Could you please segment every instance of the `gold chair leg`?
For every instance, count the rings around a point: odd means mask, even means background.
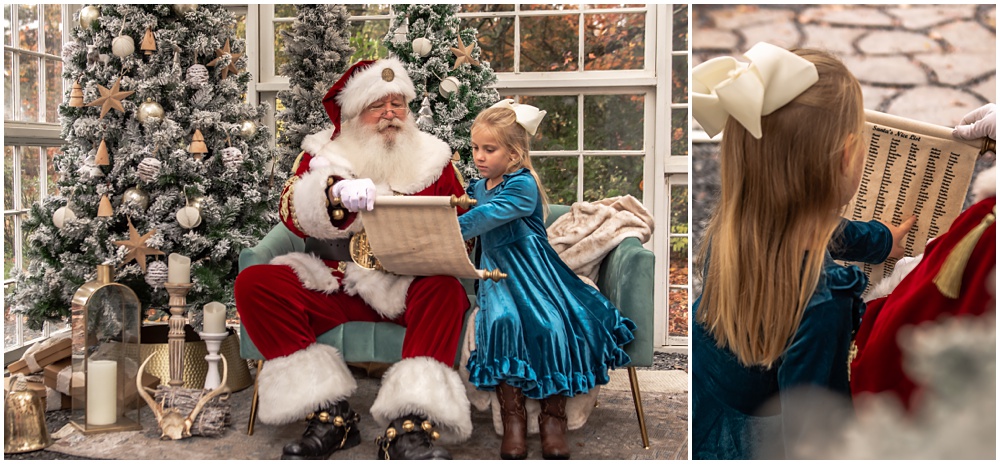
[[[259,397],[258,392],[258,379],[265,360],[258,360],[257,365],[257,372],[254,381],[254,388],[251,403],[251,407],[247,432],[248,436],[252,436],[255,423]]]
[[[649,449],[649,442],[644,413],[641,399],[641,395],[638,382],[637,373],[635,367],[627,367],[628,370],[633,398],[639,424],[644,449]]]

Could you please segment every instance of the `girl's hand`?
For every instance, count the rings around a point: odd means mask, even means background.
[[[891,258],[900,258],[904,256],[905,248],[904,239],[918,218],[914,215],[906,219],[898,226],[894,226],[890,223],[879,220],[888,227],[893,238],[893,243],[892,250],[888,257]]]

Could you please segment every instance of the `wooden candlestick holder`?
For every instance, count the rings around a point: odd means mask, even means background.
[[[169,283],[163,283],[169,295],[170,316],[168,320],[169,328],[168,339],[169,369],[170,379],[168,383],[171,387],[184,387],[184,344],[185,340],[184,327],[188,322],[185,316],[186,302],[186,296],[194,285],[190,283]]]

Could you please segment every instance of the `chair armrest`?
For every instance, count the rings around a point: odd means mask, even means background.
[[[622,315],[630,319],[636,324],[635,339],[624,348],[632,360],[630,366],[651,366],[653,361],[654,275],[655,258],[653,252],[644,248],[637,238],[629,237],[624,240],[605,257],[600,267],[597,284],[600,290],[620,311]]]
[[[244,249],[240,252],[239,261],[239,271],[253,265],[269,263],[274,257],[293,252],[302,252],[305,248],[305,244],[304,240],[294,234],[280,222],[272,228],[260,241],[256,246]]]

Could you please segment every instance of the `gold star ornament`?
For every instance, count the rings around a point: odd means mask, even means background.
[[[136,260],[145,275],[146,272],[146,257],[150,255],[164,255],[164,252],[148,247],[145,242],[156,233],[156,229],[154,229],[144,235],[140,236],[129,218],[128,221],[130,240],[114,241],[115,245],[127,247],[128,252],[123,261],[122,266],[132,260]]]
[[[216,58],[209,62],[206,66],[217,66],[221,58],[225,56],[230,56],[230,62],[226,67],[222,68],[221,75],[222,79],[226,79],[229,72],[240,73],[236,66],[236,61],[243,55],[239,53],[232,53],[231,51],[229,38],[228,40],[227,38],[223,48],[216,50]]]
[[[458,47],[452,47],[451,50],[456,56],[456,61],[454,65],[453,70],[457,69],[457,67],[466,62],[473,66],[478,66],[481,64],[472,57],[472,52],[475,45],[474,43],[467,46],[463,43],[461,36],[459,34],[458,39]]]
[[[87,107],[98,106],[102,107],[99,120],[103,118],[109,110],[113,108],[124,114],[124,110],[121,101],[136,92],[134,91],[120,91],[121,77],[119,77],[110,90],[104,86],[98,85],[98,90],[102,96],[86,104]]]

